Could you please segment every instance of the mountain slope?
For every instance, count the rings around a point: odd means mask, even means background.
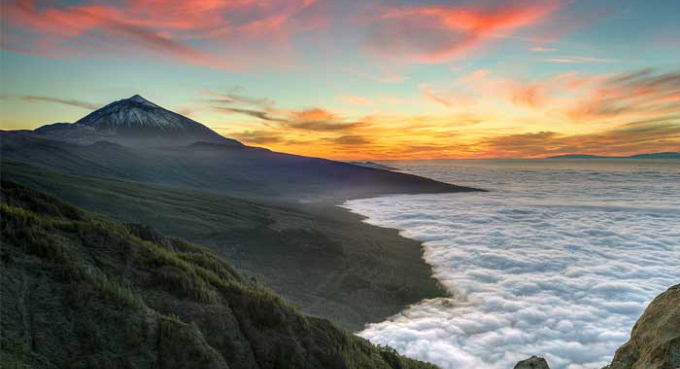
[[[103,177],[72,175],[22,163],[3,162],[2,170],[3,178],[10,179],[50,193],[91,211],[106,214],[120,221],[147,224],[168,235],[180,237],[208,247],[298,306],[306,313],[327,318],[344,328],[352,331],[361,329],[365,323],[381,321],[418,301],[442,296],[444,291],[433,277],[431,267],[423,261],[421,245],[415,241],[401,237],[396,230],[372,226],[361,222],[361,217],[336,206],[260,199],[256,201],[224,195],[211,191],[165,186]]]
[[[104,144],[83,145],[59,141],[25,133],[3,132],[1,147],[3,161],[16,161],[74,174],[104,176],[122,179],[203,189],[249,197],[288,198],[311,200],[330,200],[340,203],[347,199],[399,193],[465,192],[478,190],[440,182],[412,175],[358,166],[346,163],[274,152],[262,148],[243,147],[236,149],[220,144],[203,143],[184,146],[147,148]]]
[[[37,134],[53,139],[84,144],[89,144],[99,141],[108,141],[129,145],[162,146],[185,145],[200,141],[205,142],[219,143],[233,147],[243,147],[241,143],[235,140],[225,138],[203,125],[186,117],[163,108],[137,95],[129,98],[113,102],[91,113],[72,124],[64,123],[43,126],[35,130]]]
[[[2,247],[0,258],[2,278],[1,321],[2,334],[0,346],[3,367],[52,368],[293,368],[434,368],[430,365],[403,358],[391,350],[373,346],[366,341],[336,328],[325,320],[301,315],[287,303],[262,287],[247,280],[220,258],[203,248],[175,238],[167,238],[145,226],[115,223],[103,217],[90,214],[38,192],[11,182],[3,181],[0,196]]]

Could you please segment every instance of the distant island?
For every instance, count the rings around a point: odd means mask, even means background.
[[[563,155],[547,157],[544,159],[680,159],[680,152],[662,152],[658,153],[640,154],[628,156],[605,156],[591,155],[581,154]]]

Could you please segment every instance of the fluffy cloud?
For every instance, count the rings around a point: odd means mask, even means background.
[[[651,299],[679,280],[680,246],[680,203],[671,188],[680,180],[680,171],[651,167],[639,172],[617,167],[579,170],[558,170],[538,164],[522,168],[497,166],[471,166],[466,163],[440,162],[426,166],[411,163],[402,168],[434,178],[466,185],[485,186],[494,192],[475,194],[396,196],[347,202],[346,207],[367,217],[370,224],[401,229],[401,235],[425,242],[425,258],[433,267],[436,276],[454,297],[424,301],[381,323],[369,325],[359,334],[376,343],[390,345],[406,355],[434,362],[445,368],[506,369],[530,355],[544,355],[556,369],[598,368],[605,365],[619,345],[626,341],[633,324]]]

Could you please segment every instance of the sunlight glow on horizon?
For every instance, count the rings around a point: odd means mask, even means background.
[[[649,1],[525,0],[444,1],[382,0],[350,4],[336,0],[165,0],[72,1],[2,0],[2,129],[33,129],[44,124],[75,121],[97,107],[139,93],[155,103],[199,121],[223,135],[277,151],[335,159],[530,158],[567,154],[628,155],[649,152],[680,151],[680,37],[680,3],[660,0]]]

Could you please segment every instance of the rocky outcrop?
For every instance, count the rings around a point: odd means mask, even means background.
[[[632,331],[630,340],[618,349],[611,364],[605,369],[671,369],[680,368],[680,285],[675,285],[654,299],[637,322]]]
[[[515,365],[514,369],[550,369],[545,359],[541,357],[533,356],[531,358],[519,362]]]
[[[602,369],[675,369],[680,368],[680,284],[670,288],[652,301],[633,328],[630,340],[618,349],[611,364]],[[549,369],[547,362],[542,358],[534,356],[529,359],[519,362],[513,369]]]

